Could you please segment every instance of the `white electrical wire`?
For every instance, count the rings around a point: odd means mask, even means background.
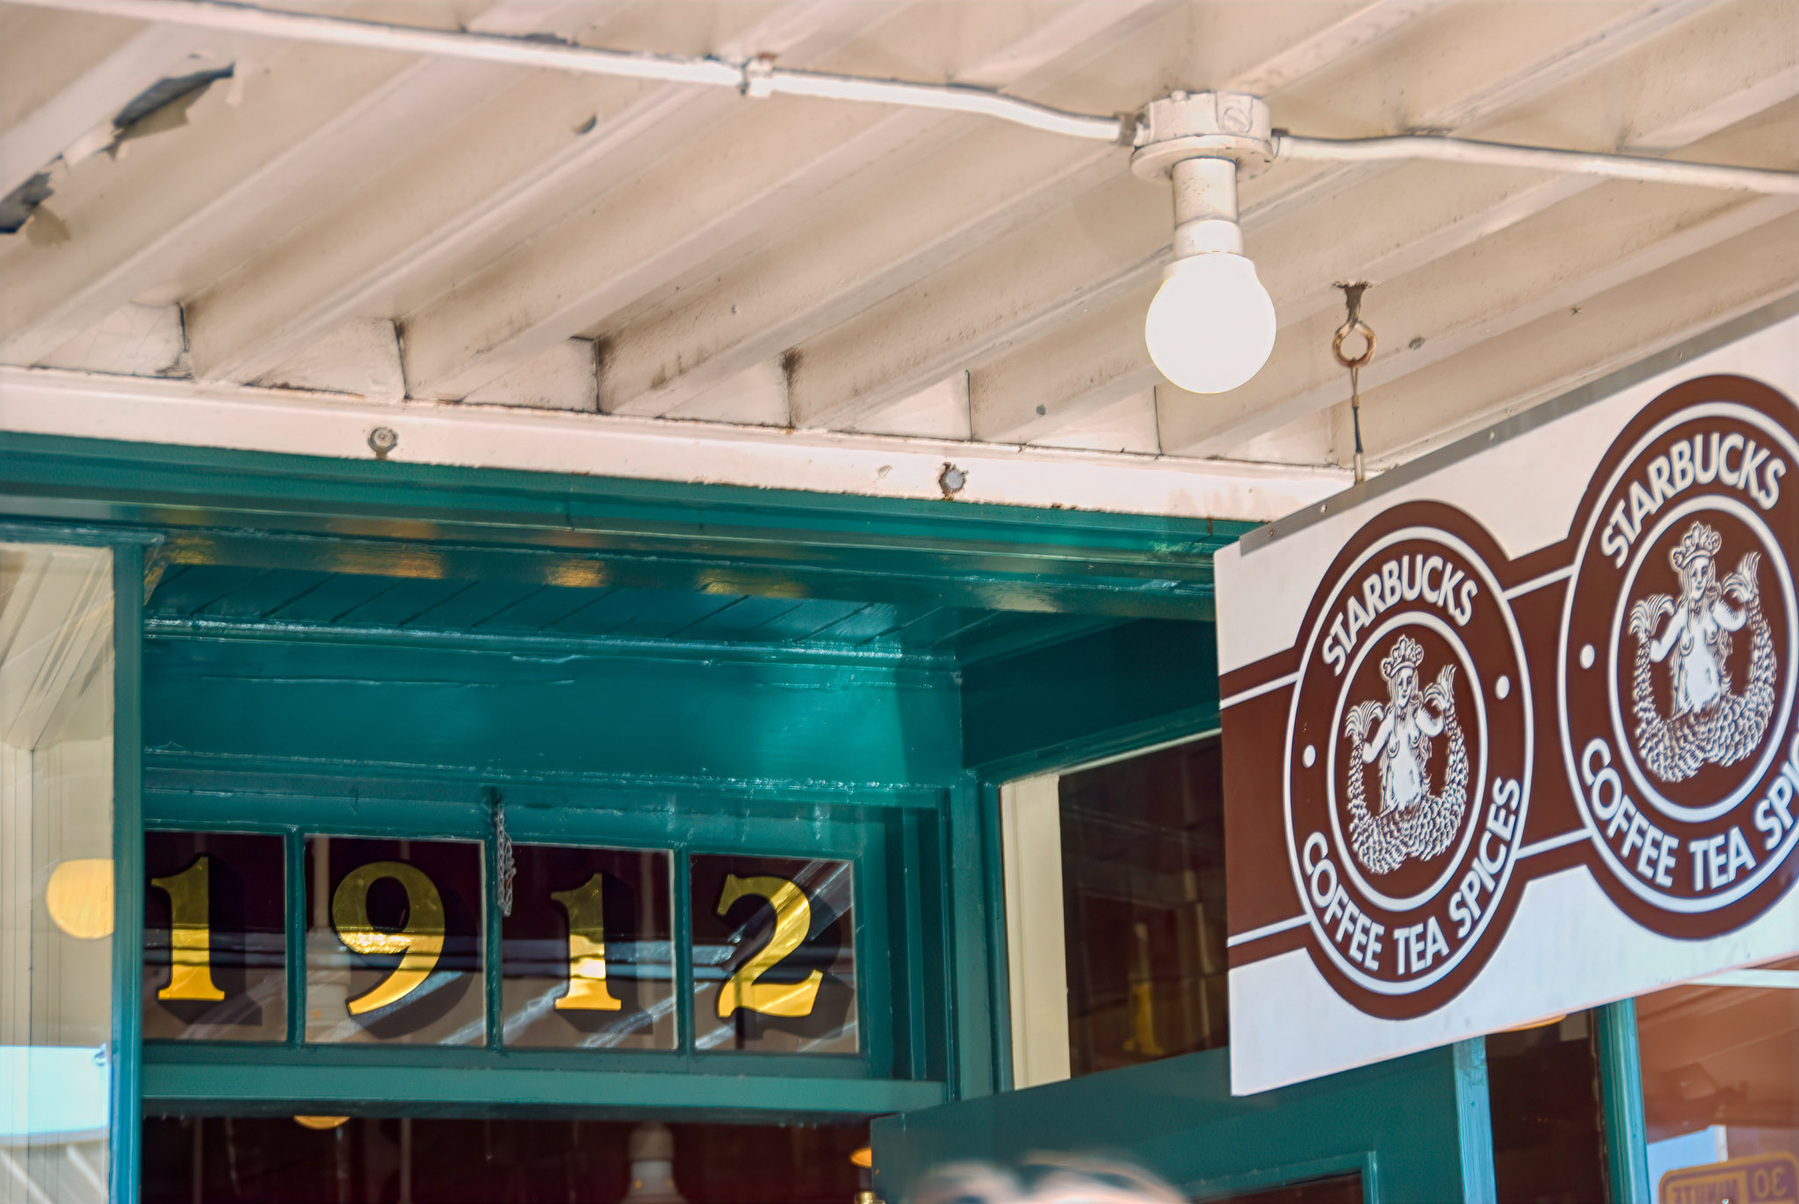
[[[411,53],[454,57],[593,74],[622,76],[679,83],[740,87],[744,77],[743,68],[718,59],[663,55],[583,47],[543,40],[475,32],[436,30],[315,14],[273,10],[224,0],[22,0],[40,6],[149,21],[190,25],[244,34]]]
[[[441,55],[576,72],[735,88],[754,98],[782,94],[940,110],[986,116],[1061,135],[1100,141],[1128,142],[1136,119],[1069,113],[975,86],[882,80],[778,68],[761,58],[738,64],[720,59],[620,51],[502,35],[429,29],[315,14],[274,10],[228,0],[18,0],[24,3],[144,20],[187,24],[258,36],[279,37],[416,54]],[[1433,135],[1337,140],[1277,134],[1277,159],[1304,161],[1384,161],[1425,159],[1799,196],[1799,173],[1483,142]]]
[[[1276,135],[1276,160],[1315,161],[1367,161],[1430,160],[1603,176],[1624,179],[1799,196],[1799,173],[1743,167],[1692,163],[1636,156],[1521,146],[1430,135],[1411,135],[1342,140]]]
[[[772,68],[762,75],[769,91],[775,93],[933,109],[988,116],[1056,134],[1101,141],[1120,142],[1135,128],[1135,118],[1101,117],[1062,111],[976,87],[890,81]],[[758,96],[763,88],[753,67],[749,71],[749,94]]]

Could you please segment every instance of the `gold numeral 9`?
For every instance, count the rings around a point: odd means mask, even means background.
[[[445,911],[440,893],[429,877],[415,866],[394,860],[365,864],[348,873],[333,894],[332,922],[339,940],[351,950],[362,955],[402,954],[400,963],[390,975],[367,992],[348,1002],[348,1012],[359,1015],[395,1004],[421,986],[439,960],[445,941]],[[397,933],[374,928],[368,916],[368,895],[374,883],[383,879],[394,879],[405,889],[408,901],[406,925]]]
[[[168,895],[171,912],[171,975],[169,983],[157,992],[158,1000],[222,1001],[225,996],[212,979],[210,954],[209,893],[210,857],[202,853],[188,868],[176,874],[150,880],[150,884]]]
[[[615,1011],[622,1009],[622,1002],[611,993],[607,978],[602,890],[604,874],[596,871],[584,885],[573,889],[552,893],[550,897],[563,907],[568,917],[568,983],[564,994],[555,1000],[555,1009]]]
[[[823,976],[817,968],[798,983],[762,983],[759,977],[801,946],[810,929],[810,901],[794,882],[775,876],[755,876],[743,878],[727,873],[715,913],[722,918],[738,899],[748,896],[766,898],[775,910],[776,920],[772,939],[735,972],[721,989],[716,1012],[721,1019],[728,1018],[739,1008],[781,1017],[803,1017],[811,1014]]]

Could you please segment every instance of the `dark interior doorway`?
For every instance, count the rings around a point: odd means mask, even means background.
[[[335,1125],[336,1118],[162,1116],[143,1122],[142,1204],[461,1204],[618,1204],[632,1191],[635,1122],[547,1119],[349,1118]],[[644,1194],[654,1182],[638,1187],[636,1198],[692,1204],[850,1204],[867,1174],[852,1162],[852,1154],[868,1143],[866,1122],[813,1125],[669,1124],[675,1197]],[[657,1153],[658,1140],[636,1140],[635,1153]]]

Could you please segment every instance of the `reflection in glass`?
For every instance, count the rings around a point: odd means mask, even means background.
[[[113,623],[111,553],[104,550],[0,543],[0,915],[0,1189],[0,1197],[77,1203],[107,1199],[113,1004]]]
[[[473,842],[376,840],[313,835],[306,844],[307,905],[305,1035],[308,1042],[368,1042],[453,1045],[485,1043],[485,1018],[482,951],[482,846]]]
[[[691,863],[696,1049],[818,1053],[852,1052],[859,1049],[852,912],[853,878],[849,862],[727,856],[693,856]]]
[[[1685,1169],[1729,1163],[1762,1171],[1768,1183],[1784,1178],[1787,1194],[1760,1198],[1799,1199],[1799,958],[1724,977],[1752,985],[1688,985],[1655,993],[1636,1000],[1645,1117],[1648,1129],[1650,1180],[1659,1190],[1666,1176],[1692,1183]],[[1701,1177],[1712,1186],[1693,1189],[1752,1200],[1724,1184],[1716,1174]]]
[[[1223,1046],[1228,1040],[1222,781],[1218,739],[1209,738],[1064,776],[1059,783],[1071,1070],[1077,1075]]]
[[[502,920],[503,968],[502,1043],[509,1046],[672,1049],[676,1042],[672,931],[671,854],[659,851],[520,845],[514,845],[515,871],[513,912]]]
[[[286,1036],[285,873],[283,840],[281,836],[157,831],[145,834],[146,880],[143,991],[144,1037],[279,1042]]]

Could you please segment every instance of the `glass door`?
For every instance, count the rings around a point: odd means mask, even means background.
[[[109,1199],[113,1037],[114,825],[114,669],[112,551],[107,549],[5,543],[0,544],[0,1204],[82,1204]]]

